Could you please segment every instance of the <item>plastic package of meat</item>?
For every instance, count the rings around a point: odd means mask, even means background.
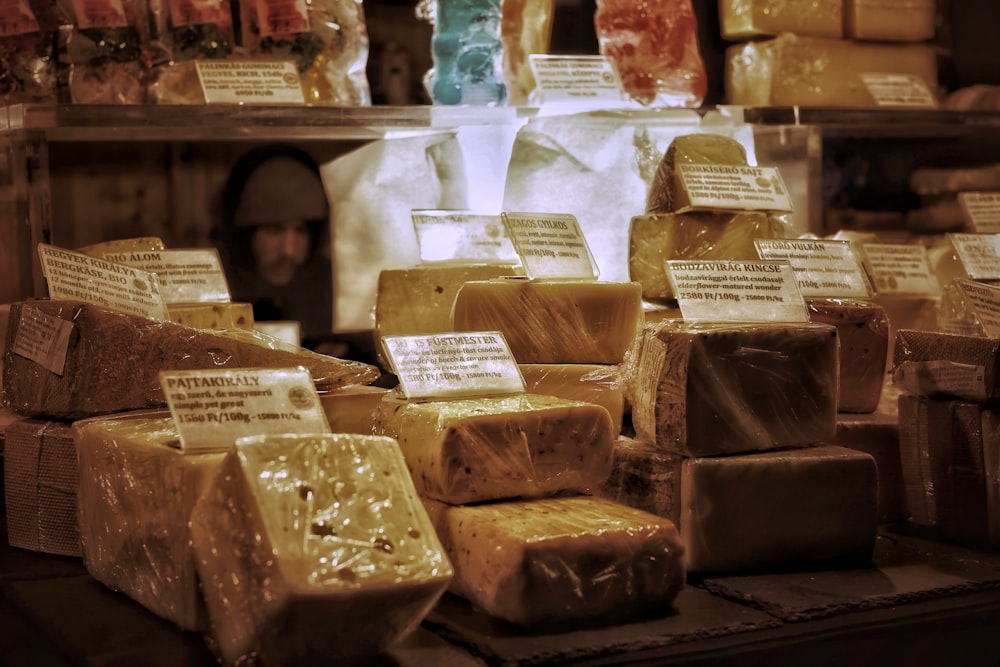
[[[230,0],[210,0],[206,2],[195,2],[191,0],[149,0],[154,30],[153,37],[153,71],[150,89],[151,101],[158,103],[183,104],[202,104],[206,102],[194,61],[202,59],[226,59],[234,53],[236,45],[233,23],[233,11]]]
[[[57,56],[55,52],[56,36],[59,25],[58,11],[55,3],[38,0],[23,0],[19,2],[9,3],[0,13],[0,95],[5,104],[40,102],[58,102]]]

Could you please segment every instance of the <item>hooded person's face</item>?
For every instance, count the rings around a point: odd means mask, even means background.
[[[255,229],[251,239],[251,246],[256,262],[257,271],[263,280],[271,285],[282,286],[291,282],[299,268],[305,263],[309,256],[311,239],[309,230],[305,222],[289,222],[261,225]]]

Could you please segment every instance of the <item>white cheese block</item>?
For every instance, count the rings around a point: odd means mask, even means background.
[[[561,491],[582,491],[599,486],[608,475],[616,429],[607,410],[598,405],[538,394],[520,394],[508,396],[424,402],[408,401],[389,393],[383,400],[376,417],[374,433],[397,438],[415,483],[421,494],[447,503],[459,504],[522,496],[529,497],[549,495]]]
[[[833,326],[813,323],[791,324],[684,322],[666,320],[645,328],[637,360],[630,370],[635,375],[626,381],[634,427],[639,438],[658,444],[663,450],[691,456],[709,456],[806,445],[829,441],[835,434],[838,396],[839,354],[837,331]]]
[[[558,281],[513,279],[497,279],[488,281],[469,281],[461,287],[456,297],[453,313],[453,330],[458,331],[500,331],[504,336],[517,363],[572,363],[615,364],[623,361],[625,353],[642,323],[641,285],[635,282]]]
[[[843,37],[843,0],[720,0],[719,7],[721,34],[725,40],[737,41],[760,36],[771,36],[787,33],[808,36],[839,38]]]
[[[620,431],[624,412],[624,402],[619,365],[575,364],[519,364],[519,368],[526,385],[527,393],[546,394],[570,400],[592,403],[605,407],[611,416],[612,422],[616,431]]]
[[[447,587],[454,573],[409,477],[397,444],[388,438],[350,434],[272,436],[243,439],[225,456],[220,473],[199,501],[191,520],[192,538],[215,644],[224,663],[297,664],[328,664],[347,657],[379,653],[413,630]]]
[[[648,616],[665,616],[673,611],[673,602],[685,583],[683,553],[674,524],[668,520],[600,497],[579,496],[454,506],[430,500],[424,501],[456,570],[452,590],[488,614],[527,628],[578,628],[578,624],[615,625]]]
[[[860,40],[895,42],[913,42],[929,40],[935,36],[935,0],[843,0],[845,31],[847,37]]]
[[[79,522],[85,567],[94,578],[114,590],[122,592],[156,614],[187,630],[206,631],[207,619],[200,591],[188,524],[195,503],[219,469],[223,453],[184,454],[180,449],[176,425],[166,412],[141,412],[76,421],[73,427],[80,469],[87,472],[79,477]]]

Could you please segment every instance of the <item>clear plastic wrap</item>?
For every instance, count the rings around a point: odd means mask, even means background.
[[[111,253],[151,251],[165,250],[166,246],[161,238],[153,236],[147,237],[136,237],[99,242],[78,248],[74,251],[93,257],[104,259],[105,254]]]
[[[502,9],[500,0],[424,0],[418,9],[433,25],[431,44],[434,67],[425,75],[425,84],[434,104],[491,106],[505,104],[507,91],[503,76],[503,43],[501,37]]]
[[[166,402],[159,382],[159,371],[231,368],[282,368],[304,366],[310,373],[318,389],[370,383],[381,375],[376,367],[356,361],[339,359],[278,343],[274,338],[246,329],[212,331],[111,311],[95,305],[69,301],[37,300],[12,303],[4,363],[4,393],[10,407],[23,415],[78,418],[128,410],[164,406]],[[47,329],[33,325],[25,328],[26,344],[42,341],[65,359],[58,374],[35,360],[14,352],[24,315],[46,322]],[[65,338],[53,338],[53,331],[63,331]]]
[[[674,524],[668,520],[600,497],[579,496],[491,503],[472,506],[452,506],[424,500],[457,573],[451,589],[488,614],[532,630],[620,624],[645,617],[664,616],[673,612],[673,602],[685,583],[684,551]]]
[[[911,393],[932,398],[951,398],[982,402],[1000,396],[1000,339],[908,329],[898,329],[896,333],[893,352],[892,371],[894,383]]]
[[[183,104],[205,104],[205,98],[194,61],[204,59],[224,59],[233,55],[236,49],[233,21],[233,7],[230,0],[148,0],[153,32],[152,36],[154,65],[150,87],[151,101],[158,103]]]
[[[532,54],[549,54],[552,26],[555,10],[555,0],[504,0],[501,4],[501,32],[503,75],[507,91],[507,105],[520,106],[528,103],[530,95],[536,86],[529,59]]]
[[[831,441],[836,431],[839,361],[837,328],[822,324],[762,324],[665,321],[645,327],[638,357],[630,367],[635,376],[626,381],[632,407],[632,421],[638,437],[657,444],[663,450],[690,456],[710,456],[809,445]]]
[[[33,102],[52,103],[59,101],[57,66],[56,37],[59,26],[59,19],[56,3],[43,0],[22,0],[6,4],[0,16],[0,98],[4,104],[29,103]]]
[[[622,362],[629,346],[642,325],[641,286],[636,282],[619,283],[588,281],[558,281],[514,279],[498,279],[486,281],[471,281],[464,284],[456,296],[453,313],[453,330],[458,331],[501,331],[517,363],[571,363],[616,364]]]
[[[453,504],[469,503],[516,497],[539,497],[563,491],[585,491],[601,485],[609,472],[616,430],[606,409],[598,405],[538,394],[520,394],[508,396],[425,402],[411,401],[389,393],[383,400],[376,415],[374,433],[397,438],[415,483],[422,495]]]
[[[954,281],[943,283],[937,318],[937,328],[942,332],[968,336],[987,336],[986,331],[958,283]]]
[[[197,500],[219,470],[225,453],[182,453],[177,428],[168,413],[153,411],[75,421],[73,431],[81,471],[78,494],[80,530],[85,567],[96,580],[131,597],[149,610],[185,630],[202,632],[208,629],[207,617],[200,590],[188,523]]]
[[[592,403],[605,407],[611,416],[616,432],[621,430],[624,408],[624,400],[620,377],[621,369],[619,365],[577,364],[519,364],[519,368],[525,383],[527,393],[546,394],[570,400]]]
[[[719,5],[719,17],[722,37],[727,40],[738,41],[763,36],[774,36],[786,33],[808,36],[839,38],[844,37],[844,3],[852,0],[720,0]]]
[[[199,329],[222,330],[238,329],[254,329],[254,321],[252,304],[246,302],[212,303],[173,303],[167,305],[168,316],[172,322]]]
[[[682,165],[698,164],[744,166],[748,165],[747,152],[743,145],[731,137],[705,132],[678,135],[670,143],[658,163],[650,185],[646,201],[646,213],[666,213],[677,212],[689,204],[689,198],[678,172],[678,167]]]
[[[409,477],[398,445],[389,438],[351,434],[303,435],[242,438],[225,457],[218,475],[196,506],[191,520],[191,532],[215,647],[225,664],[327,664],[340,658],[379,653],[414,629],[450,583],[454,571]]]
[[[885,309],[875,303],[846,299],[806,299],[811,321],[837,327],[840,348],[839,361],[839,387],[838,408],[840,412],[870,413],[875,411],[878,406],[888,367],[890,325]]]
[[[663,451],[652,442],[621,436],[615,443],[612,469],[607,481],[599,491],[599,495],[641,510],[669,519],[679,528],[682,519],[680,501],[681,467],[684,457]]]
[[[892,42],[915,42],[934,39],[936,27],[936,0],[843,0],[844,10],[845,35],[851,39]]]

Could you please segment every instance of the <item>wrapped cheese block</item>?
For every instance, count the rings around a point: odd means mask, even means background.
[[[509,396],[422,402],[410,401],[389,393],[384,399],[376,416],[374,433],[397,438],[416,486],[422,495],[449,503],[459,504],[515,497],[537,497],[570,490],[583,491],[599,486],[608,474],[616,431],[607,410],[598,405],[538,394],[518,394]]]
[[[807,304],[811,321],[836,326],[840,343],[838,409],[842,412],[869,413],[875,411],[878,406],[886,373],[888,369],[889,321],[884,308],[875,303],[844,299],[808,299]]]
[[[2,453],[8,541],[11,546],[51,554],[80,557],[81,553],[80,535],[77,518],[77,493],[79,472],[75,447],[70,423],[28,418],[12,422],[5,428]]]
[[[4,360],[7,343],[7,331],[9,323],[11,307],[10,304],[0,304],[0,405],[5,404],[3,388]]]
[[[892,371],[894,383],[911,393],[932,398],[954,398],[982,402],[1000,395],[1000,339],[906,329],[896,331],[893,356]]]
[[[935,0],[843,0],[846,37],[861,40],[895,42],[912,42],[930,40],[935,36]]]
[[[186,303],[168,304],[167,308],[169,319],[176,323],[200,329],[223,330],[237,328],[254,329],[254,321],[252,304],[243,302],[232,302],[230,303]]]
[[[191,521],[192,539],[211,623],[211,632],[222,660],[228,664],[329,664],[347,656],[371,655],[382,651],[414,629],[448,586],[454,572],[411,482],[397,444],[389,438],[349,434],[265,436],[241,439],[225,457],[220,472],[196,506]]]
[[[689,204],[689,198],[678,172],[678,166],[688,164],[744,166],[748,164],[746,149],[736,140],[726,136],[710,133],[695,133],[677,136],[673,139],[663,157],[659,162],[647,195],[646,213],[667,213],[676,212]]]
[[[224,453],[185,453],[180,450],[177,427],[166,411],[144,411],[77,421],[72,427],[81,470],[85,470],[79,481],[79,522],[85,567],[94,578],[114,590],[122,592],[156,614],[189,631],[206,631],[207,618],[200,591],[188,523],[198,497],[205,491],[221,464]]]
[[[864,73],[915,76],[921,78],[931,92],[937,89],[937,66],[935,51],[928,44],[894,44],[858,42],[785,34],[769,40],[749,42],[731,46],[726,50],[725,75],[726,99],[728,103],[749,106],[798,106],[873,107],[876,103],[859,74]]]
[[[1000,437],[998,413],[977,403],[963,401],[934,399],[903,393],[899,398],[899,442],[903,479],[910,519],[916,525],[931,528],[942,538],[969,544],[995,546],[1000,544]]]
[[[630,224],[628,265],[630,278],[642,285],[642,297],[651,302],[665,301],[674,297],[664,262],[672,260],[713,259],[735,259],[758,260],[759,256],[753,242],[757,238],[785,238],[785,226],[774,217],[762,212],[741,211],[730,213],[692,212],[681,214],[670,213],[648,214],[633,217]]]
[[[875,459],[878,475],[879,522],[896,522],[905,521],[908,515],[901,468],[898,408],[894,407],[891,413],[881,407],[876,412],[867,414],[839,415],[836,435],[831,444],[849,448],[869,454]]]
[[[760,36],[772,36],[787,33],[808,36],[843,38],[843,0],[719,0],[719,11],[722,37],[727,40],[738,41]]]
[[[689,572],[731,573],[845,560],[862,561],[870,559],[874,546],[878,518],[876,462],[869,454],[829,445],[741,455],[695,458],[663,453],[643,442],[622,440],[616,445],[615,466],[600,495],[671,519],[679,527]]]
[[[339,359],[288,346],[280,346],[269,337],[246,329],[217,332],[111,311],[95,305],[69,301],[41,300],[13,303],[5,357],[4,390],[12,409],[25,415],[76,418],[165,405],[158,374],[162,370],[175,370],[261,367],[278,368],[302,366],[309,370],[318,388],[328,388],[373,382],[380,374],[377,368],[360,362]]]
[[[366,385],[355,385],[319,393],[320,402],[332,432],[339,433],[371,434],[375,414],[382,399],[390,389]]]
[[[655,443],[664,450],[691,456],[708,456],[807,445],[828,441],[835,435],[838,393],[838,340],[836,327],[822,324],[753,324],[666,321],[646,327],[633,376],[626,384],[631,392],[632,422],[639,437]]]
[[[523,270],[507,264],[428,264],[409,268],[385,269],[379,272],[374,314],[375,319],[374,330],[376,352],[382,365],[389,369],[388,361],[384,356],[381,341],[384,336],[407,335],[423,335],[452,331],[452,310],[457,292],[464,283],[474,280],[486,280],[499,277],[523,274]]]
[[[937,315],[936,330],[946,333],[982,337],[988,336],[975,310],[962,289],[956,281],[943,283]]]
[[[675,525],[668,520],[600,497],[577,496],[481,504],[473,506],[451,506],[431,500],[424,501],[456,571],[452,590],[489,615],[532,629],[619,624],[644,617],[665,615],[673,611],[672,603],[686,582],[682,550]]]
[[[520,364],[519,368],[526,385],[526,391],[530,393],[545,394],[571,400],[593,403],[607,408],[616,431],[620,431],[623,417],[624,405],[623,391],[620,379],[620,367],[615,365],[577,364]]]
[[[957,168],[935,167],[921,167],[914,169],[909,178],[909,186],[914,193],[922,196],[937,195],[967,191],[995,190],[1000,189],[1000,162],[989,164]]]
[[[517,363],[572,363],[619,364],[642,323],[641,286],[636,282],[555,281],[515,279],[497,279],[486,281],[470,281],[461,287],[456,297],[453,313],[453,330],[458,331],[500,331],[504,336]]]

